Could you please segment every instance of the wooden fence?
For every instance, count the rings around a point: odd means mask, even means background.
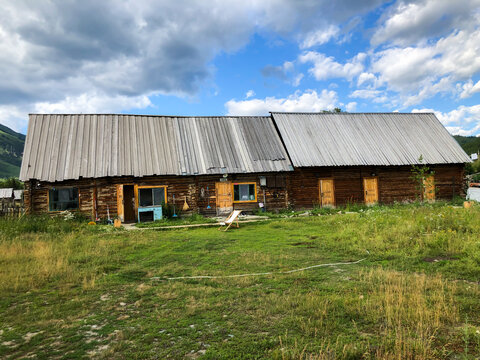
[[[0,211],[0,217],[15,218],[21,217],[25,212],[24,208],[22,207],[11,207],[9,208],[1,208]]]
[[[10,199],[1,199],[0,204],[0,217],[5,217],[10,218],[21,217],[25,212],[23,201],[16,200]]]

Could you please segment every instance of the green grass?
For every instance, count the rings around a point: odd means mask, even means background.
[[[140,223],[135,224],[136,227],[143,228],[149,228],[170,226],[191,225],[195,224],[199,224],[216,223],[217,221],[211,218],[207,218],[199,214],[194,214],[188,217],[184,217],[170,218],[171,219],[166,218],[152,222]]]
[[[20,172],[20,165],[15,165],[1,159],[1,156],[0,158],[0,166],[1,170],[0,174],[0,178],[17,177],[19,176]]]
[[[480,206],[469,210],[442,205],[378,207],[352,213],[275,219],[268,222],[245,224],[238,229],[222,233],[214,228],[181,229],[161,232],[116,230],[109,226],[88,226],[83,223],[43,218],[40,224],[31,219],[17,225],[0,220],[0,358],[82,358],[88,356],[107,359],[160,358],[250,359],[255,358],[291,359],[369,359],[440,358],[474,359],[480,357],[480,235]],[[367,258],[358,264],[317,268],[295,273],[235,278],[171,280],[167,277],[198,275],[223,275],[282,271],[325,263],[354,261]]]

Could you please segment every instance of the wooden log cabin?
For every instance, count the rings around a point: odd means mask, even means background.
[[[275,125],[280,135],[295,170],[289,174],[288,189],[289,205],[295,208],[310,208],[314,206],[335,206],[361,202],[369,204],[411,201],[423,195],[429,199],[450,199],[463,194],[464,165],[471,160],[454,139],[432,113],[271,113]],[[425,180],[424,194],[419,193],[418,184],[412,179],[412,165],[427,166],[432,173]]]
[[[180,210],[187,204],[189,213],[196,212],[207,215],[223,215],[234,209],[249,211],[264,207],[268,210],[311,208],[315,206],[339,206],[350,202],[387,203],[416,199],[415,183],[411,178],[411,168],[421,156],[434,173],[427,183],[436,198],[448,198],[462,193],[464,163],[471,161],[433,114],[271,113],[270,116],[244,117],[187,117],[99,114],[34,114],[30,116],[20,178],[25,182],[24,202],[28,213],[56,212],[67,210],[77,210],[95,219],[118,216],[124,222],[156,219],[157,211],[169,204]]]
[[[271,117],[182,117],[127,115],[30,115],[20,179],[26,182],[25,205],[29,213],[54,212],[65,210],[78,210],[95,218],[118,217],[126,222],[155,219],[158,210],[169,204],[174,205],[177,212],[187,204],[190,212],[197,212],[208,215],[225,214],[237,208],[251,212],[266,202],[272,209],[285,208],[286,190],[286,173],[293,170]]]

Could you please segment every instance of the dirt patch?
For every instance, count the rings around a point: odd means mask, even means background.
[[[426,257],[422,259],[424,261],[430,263],[438,262],[440,261],[457,260],[459,259],[449,256],[440,256],[436,257]]]

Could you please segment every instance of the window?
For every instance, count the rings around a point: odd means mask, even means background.
[[[267,179],[267,187],[270,188],[284,188],[285,186],[285,177],[282,175],[269,175],[271,176],[267,176],[266,181]]]
[[[53,188],[49,190],[49,211],[60,211],[78,209],[79,205],[79,201],[78,190],[77,188]]]
[[[254,183],[244,183],[238,184],[238,183],[233,185],[234,201],[235,202],[255,202],[256,200],[256,184]]]
[[[139,200],[139,207],[160,206],[166,202],[166,189],[165,185],[160,187],[150,187],[146,188],[142,187],[141,189],[140,186],[138,192]]]

